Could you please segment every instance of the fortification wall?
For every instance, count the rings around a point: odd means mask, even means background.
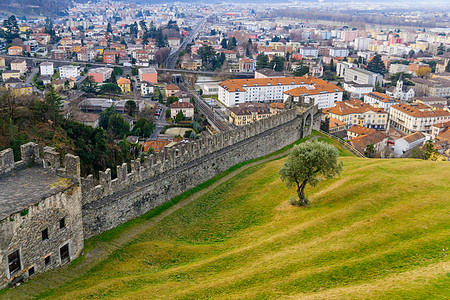
[[[100,173],[100,184],[95,187],[92,174],[82,181],[83,215],[84,237],[88,238],[113,228],[120,224],[137,217],[202,183],[239,163],[266,155],[282,148],[311,133],[311,129],[318,129],[320,125],[320,113],[316,107],[311,107],[301,112],[295,109],[282,112],[272,117],[208,138],[183,145],[177,149],[172,149],[152,155],[144,162],[138,160],[131,162],[131,172],[127,172],[127,164],[117,167],[117,178],[112,181],[110,169]]]

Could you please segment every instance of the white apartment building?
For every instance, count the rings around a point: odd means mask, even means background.
[[[354,41],[354,49],[357,50],[368,50],[369,44],[371,39],[362,37],[357,37]]]
[[[408,65],[400,64],[391,64],[389,68],[389,73],[392,74],[398,73],[400,72],[407,73],[408,71]]]
[[[312,58],[316,59],[318,56],[318,49],[313,47],[301,47],[299,51],[302,56],[302,58]]]
[[[76,78],[80,76],[80,70],[79,66],[67,65],[65,66],[59,67],[59,74],[60,78],[65,79],[63,78],[68,78],[72,77]]]
[[[347,57],[349,53],[349,49],[345,48],[330,48],[329,53],[330,56],[333,57]]]
[[[344,82],[343,85],[344,90],[348,92],[349,93],[351,97],[355,97],[359,99],[365,94],[373,92],[374,87],[372,85],[364,84],[359,84],[351,82]]]
[[[40,74],[43,76],[53,76],[54,72],[53,62],[42,62],[40,65]]]
[[[300,97],[304,97],[303,98],[304,103],[318,105],[319,109],[329,108],[334,106],[335,102],[342,101],[343,94],[343,90],[335,85],[326,81],[322,84],[315,84],[310,86],[298,87],[284,92],[284,102],[292,95],[294,102],[300,102]]]
[[[388,96],[385,94],[377,92],[371,92],[369,93],[364,95],[364,102],[375,107],[379,107],[382,108],[388,112],[389,112],[391,105],[397,104],[401,102],[400,101],[392,97]]]
[[[450,121],[450,112],[442,109],[433,109],[430,107],[421,103],[407,104],[401,103],[399,104],[392,105],[389,114],[389,126],[408,134],[416,132],[420,132],[431,135],[433,130],[433,125],[437,123],[442,123]]]
[[[378,82],[381,86],[383,77],[382,75],[377,73],[371,72],[367,70],[353,67],[354,68],[347,68],[345,71],[344,77],[344,81],[349,82],[354,82],[360,84],[368,84],[374,86],[375,86]]]
[[[353,63],[342,61],[338,61],[337,64],[336,70],[338,78],[339,77],[344,77],[346,69],[348,69],[354,67],[356,68],[357,66],[358,65]]]
[[[279,102],[284,100],[284,92],[299,87],[309,87],[313,88],[317,85],[323,85],[328,84],[326,81],[312,77],[276,77],[266,78],[244,79],[233,79],[224,81],[219,83],[219,101],[230,107],[236,106],[241,103],[258,102]]]

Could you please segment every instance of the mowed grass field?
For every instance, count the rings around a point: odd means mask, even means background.
[[[363,159],[343,155],[344,169],[342,176],[320,183],[316,188],[307,187],[306,192],[312,204],[309,208],[292,207],[288,199],[296,194],[294,190],[288,190],[279,178],[278,171],[285,159],[280,159],[250,168],[152,226],[126,246],[120,248],[85,275],[68,284],[41,294],[39,298],[92,299],[122,298],[127,299],[191,299],[206,298],[221,299],[325,298],[329,299],[380,298],[444,299],[450,297],[450,264],[449,260],[450,230],[450,167],[448,163],[406,159],[399,160]],[[94,240],[88,243],[88,248],[93,246]]]

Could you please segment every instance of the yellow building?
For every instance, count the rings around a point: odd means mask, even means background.
[[[4,57],[0,57],[0,67],[4,67],[5,65],[5,58]]]
[[[7,70],[2,72],[2,78],[4,82],[10,78],[20,78],[20,71],[16,70]]]
[[[263,119],[268,117],[272,115],[266,104],[260,103],[242,103],[238,107],[230,109],[230,113],[229,120],[232,123],[237,126],[241,126]]]
[[[359,100],[355,99],[352,99],[348,101],[340,101],[336,102],[334,107],[324,109],[322,113],[328,115],[328,117],[333,118],[342,122],[346,123],[348,128],[354,125],[358,125],[370,128],[381,130],[385,130],[387,126],[388,118],[388,113],[381,108],[376,108]]]
[[[25,60],[23,59],[16,59],[11,62],[11,70],[15,70],[19,71],[22,76],[27,70],[27,64]]]
[[[23,25],[19,27],[20,32],[26,32],[31,28],[27,25]]]
[[[16,83],[18,84],[11,85],[9,89],[11,90],[12,94],[16,96],[31,95],[32,93],[32,87],[30,84],[20,83]]]
[[[122,92],[123,93],[127,93],[131,92],[131,81],[129,79],[125,78],[121,78],[117,80],[117,85],[121,88]]]

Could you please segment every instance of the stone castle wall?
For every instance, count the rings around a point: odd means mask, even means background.
[[[131,163],[131,172],[127,171],[127,163],[117,167],[117,178],[111,181],[111,171],[100,172],[100,184],[95,186],[92,174],[82,180],[83,217],[84,237],[88,238],[113,228],[127,221],[137,217],[202,183],[239,163],[266,155],[282,148],[311,133],[311,129],[318,129],[320,125],[320,113],[315,106],[300,112],[296,109],[287,110],[271,117],[242,127],[191,143],[187,143],[176,149],[172,149],[152,155],[142,163],[139,159]]]

